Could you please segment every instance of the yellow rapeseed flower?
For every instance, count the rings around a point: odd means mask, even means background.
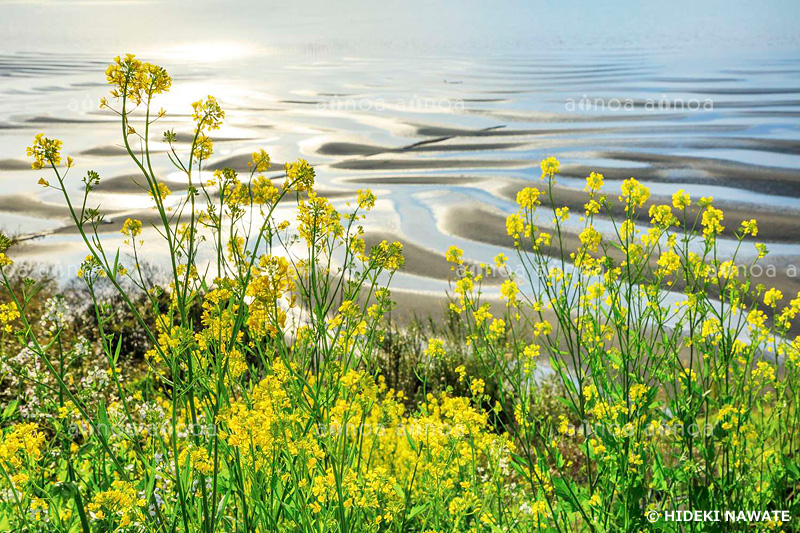
[[[202,99],[192,103],[193,112],[192,117],[196,124],[198,131],[206,129],[211,130],[219,129],[225,117],[225,113],[214,96],[208,95],[206,100]]]
[[[591,172],[589,176],[586,179],[586,183],[585,190],[592,192],[599,191],[603,187],[604,183],[604,177],[602,173]]]
[[[520,208],[531,210],[535,209],[539,204],[539,198],[540,192],[538,188],[528,187],[519,191],[516,197],[516,201]]]
[[[123,224],[121,231],[122,234],[132,238],[140,235],[142,230],[142,222],[139,220],[127,218]]]
[[[551,178],[560,172],[560,162],[554,157],[551,156],[541,161],[540,165],[542,172],[541,179]]]
[[[703,235],[708,239],[712,239],[724,230],[724,227],[721,223],[724,217],[723,211],[712,206],[713,205],[708,205],[703,213],[701,221],[703,228]]]
[[[680,189],[672,195],[672,205],[677,209],[685,209],[691,205],[691,199],[689,194],[682,189]]]
[[[517,296],[519,293],[519,289],[516,283],[512,279],[507,279],[502,283],[500,291],[501,291],[501,298],[505,301],[507,306],[513,306],[517,305]]]
[[[61,162],[61,157],[60,150],[63,143],[57,139],[51,139],[44,137],[44,134],[40,133],[35,136],[33,145],[27,148],[27,156],[35,158],[31,166],[35,170],[41,169],[48,165],[58,166]]]
[[[625,202],[626,211],[637,208],[641,208],[650,197],[650,193],[649,189],[634,178],[630,178],[623,181],[622,188],[622,194],[619,198],[620,202]]]
[[[771,288],[765,293],[763,298],[764,304],[770,307],[776,307],[778,302],[783,299],[783,295],[781,291],[775,288]]]
[[[749,235],[755,237],[758,233],[758,229],[757,222],[754,218],[749,220],[742,221],[742,231],[743,235]]]
[[[426,349],[424,350],[424,354],[429,357],[433,359],[437,359],[443,358],[446,354],[444,347],[444,341],[438,338],[430,338],[428,342]]]
[[[463,254],[463,250],[458,247],[451,245],[448,249],[445,255],[446,261],[455,265],[460,265],[464,263],[462,258]]]

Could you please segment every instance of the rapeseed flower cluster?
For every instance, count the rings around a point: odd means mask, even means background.
[[[226,167],[200,179],[203,162],[214,153],[209,135],[226,118],[221,103],[211,96],[194,104],[195,142],[191,150],[172,152],[169,160],[186,175],[193,191],[164,203],[170,190],[130,151],[156,202],[152,231],[135,218],[123,222],[124,248],[110,252],[101,238],[99,211],[75,212],[74,224],[89,249],[79,273],[90,294],[97,336],[75,340],[62,312],[57,321],[31,314],[35,292],[10,282],[5,242],[0,267],[8,299],[0,304],[4,379],[21,374],[38,389],[3,406],[0,468],[0,523],[19,530],[187,531],[636,531],[649,529],[643,510],[666,511],[691,506],[725,509],[798,508],[795,458],[800,338],[795,333],[800,297],[754,284],[740,256],[723,253],[716,240],[736,239],[736,254],[759,229],[752,219],[729,237],[711,197],[698,200],[695,224],[688,219],[691,197],[681,189],[664,205],[650,204],[650,189],[632,177],[621,184],[620,205],[601,196],[605,177],[593,172],[585,179],[585,216],[571,218],[552,190],[561,162],[551,156],[540,163],[545,186],[522,188],[506,221],[509,248],[477,274],[464,250],[451,246],[443,256],[454,273],[445,327],[411,344],[409,369],[385,364],[395,347],[386,335],[388,318],[395,305],[387,285],[404,264],[402,243],[384,240],[367,249],[361,219],[377,202],[371,190],[355,191],[343,211],[315,191],[316,172],[304,159],[285,165],[283,186],[274,186],[270,156],[263,148],[251,153],[248,178]],[[171,88],[167,72],[129,56],[116,58],[106,73],[114,96],[150,108],[152,97]],[[149,349],[140,365],[125,366],[125,330],[115,327],[116,309],[99,301],[100,288],[114,291],[131,312]],[[141,245],[157,236],[170,257],[169,281],[158,285],[138,268]],[[59,165],[62,142],[39,135],[28,150],[37,168]],[[119,112],[128,132],[136,118],[124,104]],[[409,373],[412,386],[401,391],[392,377]],[[767,248],[757,243],[748,261],[762,260]],[[57,168],[54,187],[71,199]],[[97,367],[85,376],[78,362],[87,360]],[[126,253],[136,266],[129,271],[121,263]]]

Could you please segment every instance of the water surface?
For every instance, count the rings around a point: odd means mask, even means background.
[[[612,194],[622,180],[634,175],[663,197],[682,187],[697,197],[710,194],[731,213],[730,223],[751,215],[762,220],[762,236],[780,273],[773,281],[788,292],[797,292],[800,273],[788,270],[800,255],[800,3],[785,1],[754,5],[747,2],[639,2],[634,9],[621,2],[441,2],[337,3],[317,1],[282,5],[270,2],[1,2],[3,36],[0,46],[0,223],[9,234],[45,237],[25,241],[16,257],[60,265],[66,276],[85,255],[56,193],[35,185],[43,171],[31,171],[23,153],[37,132],[60,138],[79,164],[68,177],[72,193],[80,193],[79,174],[93,168],[104,180],[92,198],[108,215],[108,246],[122,243],[117,226],[128,216],[147,216],[150,199],[127,178],[133,170],[120,146],[119,125],[96,105],[107,91],[103,71],[112,56],[130,51],[168,68],[174,79],[173,90],[158,103],[169,111],[160,128],[189,133],[190,102],[212,93],[227,110],[226,124],[217,134],[212,166],[242,168],[248,153],[264,146],[277,164],[303,157],[316,166],[319,188],[343,204],[356,189],[370,187],[381,198],[366,227],[372,239],[397,238],[407,244],[409,266],[395,281],[395,288],[438,293],[447,286],[442,250],[453,243],[466,249],[469,259],[486,262],[505,247],[502,218],[514,209],[515,190],[539,182],[538,160],[556,154],[563,164],[562,193],[579,203],[583,178],[592,170],[603,172]],[[162,157],[156,168],[180,195],[180,178]]]

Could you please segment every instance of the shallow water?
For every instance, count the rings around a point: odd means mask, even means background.
[[[25,148],[38,131],[65,140],[64,151],[79,162],[68,179],[77,194],[80,175],[90,168],[100,173],[104,182],[93,198],[115,223],[148,210],[149,198],[123,177],[133,172],[120,147],[119,125],[96,105],[107,91],[103,71],[112,56],[129,50],[166,67],[174,77],[173,90],[158,103],[169,111],[160,128],[189,133],[190,102],[211,93],[219,98],[227,112],[225,125],[215,136],[214,165],[242,166],[239,156],[264,146],[278,164],[303,157],[316,166],[319,188],[325,192],[371,187],[381,200],[366,224],[372,236],[399,238],[419,250],[408,259],[417,263],[393,281],[396,288],[440,292],[446,285],[442,251],[451,243],[465,248],[468,258],[486,262],[504,247],[490,231],[492,220],[513,210],[513,193],[527,183],[539,183],[539,159],[554,154],[562,161],[561,186],[579,191],[590,169],[605,173],[609,192],[634,175],[661,195],[683,187],[695,197],[712,194],[721,205],[763,218],[762,231],[783,274],[775,283],[796,293],[800,280],[787,269],[800,255],[800,70],[799,3],[785,2],[755,7],[743,2],[677,2],[667,14],[654,2],[640,2],[633,12],[615,3],[601,11],[590,1],[557,7],[526,3],[416,2],[381,7],[358,1],[345,7],[319,2],[280,8],[270,3],[247,2],[225,8],[209,2],[180,3],[82,1],[0,3],[6,21],[0,56],[0,224],[7,233],[48,236],[24,242],[16,256],[60,265],[62,276],[72,275],[84,253],[74,234],[65,230],[65,213],[58,196],[35,185],[44,172],[27,170]],[[156,166],[166,180],[179,180],[164,156]],[[122,242],[117,231],[105,235],[111,247]]]

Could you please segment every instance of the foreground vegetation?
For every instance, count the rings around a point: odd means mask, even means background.
[[[101,177],[88,170],[83,198],[67,193],[75,163],[61,154],[62,142],[39,135],[29,149],[34,168],[53,171],[39,183],[61,192],[89,253],[80,269],[91,333],[60,296],[46,298],[40,281],[13,275],[8,239],[4,238],[0,266],[6,296],[1,308],[3,405],[0,451],[0,524],[4,529],[70,531],[603,531],[676,530],[676,524],[652,519],[667,510],[786,510],[797,516],[800,481],[797,396],[800,338],[789,339],[800,302],[752,282],[745,267],[766,255],[766,246],[747,244],[758,232],[755,220],[734,231],[735,251],[726,257],[718,247],[725,217],[707,197],[695,202],[682,190],[673,195],[672,205],[648,205],[649,190],[631,177],[616,199],[602,195],[603,175],[588,176],[586,213],[573,214],[555,203],[552,190],[560,165],[553,157],[542,161],[542,186],[522,189],[506,225],[521,268],[511,275],[505,254],[477,270],[454,246],[445,255],[457,275],[450,298],[448,328],[394,328],[385,321],[394,305],[388,287],[394,273],[403,267],[402,244],[382,242],[367,251],[360,222],[376,201],[371,191],[359,191],[343,214],[314,192],[315,171],[303,159],[285,166],[282,184],[271,181],[269,154],[255,151],[247,177],[228,169],[200,173],[214,149],[209,135],[226,117],[213,96],[193,104],[194,136],[190,146],[178,145],[174,131],[163,133],[170,161],[187,177],[187,194],[171,194],[151,166],[151,131],[165,112],[155,111],[154,100],[172,85],[166,70],[130,57],[116,58],[106,73],[115,101],[102,106],[120,117],[123,144],[154,199],[153,241],[144,242],[145,222],[129,219],[124,223],[125,250],[109,250],[101,234],[103,218],[89,200]],[[161,246],[169,255],[167,282],[156,283],[140,258]],[[792,529],[772,515],[723,525],[725,529]],[[501,301],[486,299],[483,280],[502,276]],[[568,217],[581,216],[581,231],[570,249]],[[294,201],[294,219],[281,221],[274,209]],[[723,530],[719,523],[695,523],[693,530]],[[553,380],[542,381],[536,367],[552,368]],[[612,215],[614,203],[624,205],[624,219]]]

